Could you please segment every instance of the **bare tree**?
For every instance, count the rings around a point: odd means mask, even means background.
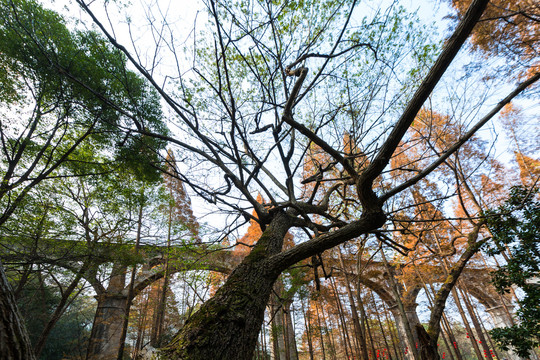
[[[277,3],[272,2],[229,4],[210,0],[207,5],[210,34],[195,42],[191,59],[193,65],[187,75],[183,68],[182,45],[176,42],[173,23],[154,15],[168,12],[157,5],[148,11],[149,31],[156,42],[155,53],[142,53],[135,44],[132,51],[117,37],[118,31],[108,26],[114,22],[97,16],[98,3],[78,0],[79,4],[105,36],[152,85],[177,121],[171,128],[172,135],[166,136],[149,129],[134,115],[130,131],[141,136],[166,140],[187,156],[177,161],[181,173],[176,174],[195,193],[220,209],[236,216],[236,220],[228,224],[231,230],[252,218],[260,224],[262,235],[249,254],[232,272],[222,287],[191,316],[174,340],[161,351],[163,358],[216,359],[251,359],[274,283],[282,272],[293,265],[347,241],[380,229],[387,219],[385,203],[394,196],[424,179],[454,153],[507,103],[540,78],[540,73],[533,74],[424,167],[399,183],[386,188],[378,186],[380,178],[391,176],[387,169],[391,158],[425,102],[482,16],[487,0],[474,1],[432,65],[429,56],[419,56],[407,66],[414,49],[425,46],[425,38],[406,31],[410,24],[403,24],[405,14],[395,9],[382,12],[358,25],[353,24],[357,1],[317,2],[301,5],[294,2]],[[331,160],[327,165],[321,163],[317,174],[304,181],[313,183],[313,196],[304,198],[299,183],[304,156],[314,144]],[[162,49],[174,57],[177,74],[160,77],[157,68],[163,58]],[[283,249],[283,239],[292,228],[306,235],[291,248]],[[342,140],[345,132],[352,135],[356,147],[348,149]],[[69,81],[84,84],[84,80],[67,72]],[[261,205],[255,197],[260,191],[269,202]],[[128,114],[120,102],[111,101],[115,108]],[[94,95],[105,102],[111,99],[95,90]],[[335,211],[340,203],[346,203],[346,211]],[[439,331],[436,325],[431,336],[436,339]],[[383,238],[386,246],[397,246]]]
[[[507,103],[540,77],[537,73],[520,85],[433,161],[415,175],[392,188],[376,194],[374,188],[375,179],[383,174],[394,152],[421,108],[480,18],[487,1],[474,1],[412,97],[406,99],[407,106],[400,108],[395,98],[392,105],[400,115],[397,121],[385,123],[382,119],[360,118],[352,114],[363,109],[344,107],[330,87],[340,84],[333,77],[349,80],[341,71],[345,62],[369,52],[375,60],[384,53],[375,43],[356,38],[347,32],[356,3],[348,3],[348,11],[340,11],[344,6],[314,8],[322,20],[311,29],[298,19],[306,14],[292,5],[251,4],[255,9],[236,9],[211,1],[207,4],[209,19],[213,27],[213,47],[195,49],[196,54],[204,57],[202,62],[207,68],[194,68],[200,88],[190,88],[179,74],[178,83],[182,91],[181,98],[176,97],[152,75],[154,68],[148,68],[139,61],[138,54],[129,52],[95,14],[87,2],[77,1],[113,45],[122,50],[135,67],[151,82],[180,121],[179,127],[185,136],[167,137],[168,142],[189,151],[199,164],[195,172],[213,174],[209,169],[216,170],[223,177],[206,183],[184,175],[183,180],[198,194],[213,203],[229,206],[247,218],[251,218],[246,208],[254,208],[263,233],[251,252],[233,272],[222,287],[188,321],[173,341],[161,351],[167,358],[251,358],[263,319],[263,314],[275,281],[281,272],[298,262],[353,238],[376,230],[385,223],[384,202],[419,181],[439,166]],[[312,179],[317,188],[331,167],[339,169],[341,177],[320,196],[302,200],[295,185],[296,176],[303,156],[312,144],[319,146],[332,160],[331,166],[324,168]],[[327,125],[346,120],[347,114],[353,118],[348,124],[361,147],[347,155],[342,144],[332,140],[332,132],[346,129]],[[330,208],[346,187],[353,189],[358,200],[353,206],[356,216],[352,219],[333,215]],[[292,228],[302,228],[309,239],[287,250],[282,250],[284,236]],[[316,106],[315,100],[309,98],[323,93],[328,99],[319,110],[310,114],[298,107],[303,102]],[[259,204],[252,194],[261,190],[270,201],[268,205]],[[353,160],[361,154],[367,154],[369,160],[358,167]],[[159,41],[166,41],[168,35],[153,23]],[[339,26],[323,23],[332,17],[339,19]],[[312,73],[307,67],[309,61],[316,67]],[[434,326],[433,338],[438,338],[438,327]],[[176,44],[166,43],[174,53]],[[205,97],[198,98],[194,91],[202,92]],[[381,130],[390,132],[385,137],[380,135]],[[362,97],[358,94],[353,100],[360,102]],[[299,118],[312,115],[315,120]],[[142,132],[150,137],[160,135]],[[168,23],[161,24],[168,31]]]

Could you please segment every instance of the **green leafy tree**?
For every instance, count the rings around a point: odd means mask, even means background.
[[[0,98],[0,228],[21,205],[26,197],[39,183],[50,178],[74,176],[73,170],[84,165],[87,171],[94,172],[99,168],[90,168],[77,154],[85,143],[93,154],[108,153],[125,168],[137,169],[140,173],[158,178],[154,169],[157,165],[157,151],[165,144],[161,139],[145,137],[130,130],[137,129],[152,129],[160,133],[165,133],[159,101],[155,93],[140,76],[128,70],[125,57],[93,31],[69,31],[62,17],[31,0],[1,0],[0,5],[0,77],[2,84]],[[10,288],[0,264],[0,304],[4,310],[0,319],[0,332],[12,335],[12,339],[0,340],[0,352],[8,357],[33,359],[33,355]]]
[[[63,359],[66,355],[81,356],[86,352],[86,347],[94,309],[93,301],[88,295],[70,298],[69,305],[65,309],[63,316],[58,321],[55,327],[51,332],[48,340],[41,353],[40,358],[50,360]],[[35,276],[29,281],[19,295],[18,300],[19,306],[29,332],[30,339],[34,343],[40,338],[41,332],[49,320],[62,296],[57,287],[53,285],[52,278],[43,270],[40,277]]]
[[[538,282],[540,274],[540,203],[538,199],[538,190],[530,190],[522,186],[512,188],[509,199],[497,209],[487,213],[488,225],[493,236],[494,243],[489,250],[490,255],[500,254],[508,248],[512,254],[508,262],[493,273],[493,282],[500,293],[509,291],[510,286],[516,286],[522,289],[525,294],[523,298],[518,300],[519,307],[517,313],[519,323],[510,327],[493,329],[490,333],[502,349],[506,350],[510,347],[514,348],[520,356],[527,357],[532,350],[540,344],[540,286]]]

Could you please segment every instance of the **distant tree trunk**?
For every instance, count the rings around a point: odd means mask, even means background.
[[[472,305],[469,300],[468,296],[465,290],[460,286],[458,286],[458,290],[460,291],[465,304],[476,331],[478,337],[484,352],[483,356],[489,360],[493,359],[489,350],[489,346],[488,345],[478,318],[477,318]]]
[[[132,268],[131,275],[128,288],[128,293],[125,304],[123,323],[121,330],[120,341],[119,339],[120,345],[118,350],[117,359],[119,360],[123,359],[124,348],[129,322],[129,315],[134,296],[134,285],[136,276],[137,268],[137,264],[134,264]],[[141,231],[142,227],[143,215],[144,204],[143,202],[139,205],[139,209],[137,223],[137,229],[135,245],[135,253],[137,256],[139,252],[139,248],[141,237]]]
[[[387,341],[387,336],[383,326],[383,323],[381,319],[380,312],[377,311],[376,314],[377,319],[379,324],[382,336],[383,337],[386,351],[390,354],[390,347]],[[371,294],[371,299],[375,307],[376,308],[377,308],[374,296],[372,291]]]
[[[338,317],[338,325],[341,329],[342,334],[343,338],[343,344],[346,357],[348,358],[350,357],[349,352],[349,348],[352,352],[352,346],[350,341],[350,337],[348,332],[347,323],[345,319],[345,312],[342,305],[341,300],[339,296],[338,290],[333,277],[330,277],[330,283],[332,287],[334,294],[335,294],[334,299],[335,300]]]
[[[321,323],[320,316],[320,315],[317,302],[315,302],[315,307],[317,314],[317,323],[319,331],[319,335],[321,347],[322,356],[323,360],[326,360],[326,350],[323,333],[323,327]]]
[[[414,326],[420,323],[419,321],[411,322],[410,319],[411,311],[406,311],[403,303],[400,294],[393,270],[388,263],[381,244],[381,254],[388,273],[388,277],[390,284],[396,303],[395,311],[393,311],[396,322],[396,326],[398,329],[398,333],[404,344],[408,344],[407,349],[407,358],[411,358],[417,360],[421,359],[420,358],[417,348],[418,339],[415,337],[418,336],[418,328],[415,332]],[[413,310],[415,318],[417,319],[416,312]]]
[[[39,358],[41,353],[45,346],[47,338],[57,322],[63,314],[67,307],[69,298],[79,283],[83,275],[88,268],[90,263],[85,263],[77,273],[75,277],[68,286],[62,293],[62,296],[59,303],[41,333],[34,347],[36,357]]]
[[[481,352],[472,330],[469,323],[468,319],[465,313],[456,289],[452,289],[452,294],[457,307],[460,314],[465,327],[467,331],[468,337],[469,337],[474,350],[477,357],[481,359]]]
[[[154,313],[153,322],[151,331],[150,344],[155,348],[161,347],[165,318],[166,302],[169,279],[169,255],[171,244],[171,240],[173,216],[173,204],[170,202],[168,213],[167,246],[165,256],[165,270],[157,304]],[[175,160],[170,150],[168,153],[168,158],[171,157],[171,160]],[[171,187],[174,181],[171,177],[167,177],[165,178],[170,181]],[[170,195],[173,196],[173,191],[170,186],[169,189]],[[183,190],[183,184],[179,183],[179,187]]]
[[[271,297],[269,309],[270,313],[271,338],[274,356],[274,360],[287,360],[287,349],[285,341],[285,336],[286,330],[284,325],[282,305],[280,303],[279,296],[274,293]],[[281,294],[281,289],[277,286],[280,281],[278,281],[274,287],[274,292]]]
[[[470,334],[470,339],[474,350],[477,357],[481,359],[481,352],[477,342],[473,335],[472,330],[469,323],[464,311],[459,297],[455,287],[451,288],[451,293],[454,299],[456,305],[461,316],[463,322],[467,330],[467,333]],[[442,263],[444,272],[447,277],[449,272],[449,267],[448,260],[444,257]],[[455,350],[459,360],[461,359],[461,355],[456,343]],[[436,236],[435,239],[439,248],[439,251],[441,251],[441,246],[440,242]],[[435,293],[434,289],[432,293]],[[449,326],[448,322],[447,324],[448,328]]]
[[[304,324],[306,331],[307,336],[308,348],[310,359],[310,360],[314,360],[314,353],[313,349],[312,336],[311,321],[309,317],[309,314],[305,309],[303,300],[301,300],[302,313],[303,313],[304,320]],[[309,307],[309,299],[308,301],[308,309]]]
[[[347,269],[345,269],[343,257],[340,249],[339,252],[339,258],[341,266],[344,272],[345,278],[346,287],[350,305],[355,335],[355,340],[357,356],[362,360],[367,360],[368,358],[366,344],[363,331],[360,322],[350,282]]]
[[[371,350],[372,356],[375,356],[376,352],[374,338],[373,340],[373,335],[371,330],[370,323],[368,320],[365,310],[365,306],[361,297],[360,295],[358,298],[360,302],[360,306],[362,313],[362,321],[365,327],[365,331],[366,335],[369,339]]]
[[[274,295],[271,304],[272,329],[271,334],[274,350],[274,358],[277,360],[298,360],[296,345],[296,342],[293,325],[290,307],[291,301],[287,299],[278,299],[278,296]],[[283,289],[283,284],[279,288]],[[279,294],[282,292],[275,291]],[[275,284],[281,283],[281,281]]]
[[[446,316],[447,315],[443,315],[442,322],[443,320],[443,327],[444,327],[447,334],[452,347],[453,348],[448,351],[453,351],[455,354],[457,360],[463,360],[461,353],[457,344],[457,341],[455,337],[449,322]]]
[[[389,328],[390,336],[391,334],[392,344],[393,348],[396,359],[401,360],[403,359],[403,355],[401,350],[400,352],[398,349],[399,340],[396,335],[397,330],[394,326],[394,329],[391,328],[391,323],[388,316],[388,309],[385,305],[384,309],[386,310],[384,311],[386,323],[388,324]]]
[[[158,298],[157,303],[153,312],[152,326],[151,330],[150,343],[152,347],[157,348],[161,345],[161,341],[163,334],[164,325],[165,317],[166,303],[166,299],[168,288],[168,276],[167,269],[164,278],[156,284],[159,288],[156,294]]]
[[[360,312],[360,330],[362,334],[361,343],[362,350],[362,354],[364,354],[365,360],[369,358],[368,354],[367,333],[366,328],[367,322],[366,320],[367,318],[361,292],[361,285],[359,280],[357,283],[357,296],[358,308]]]
[[[151,293],[144,295],[144,305],[141,304],[142,306],[140,310],[140,314],[139,318],[137,322],[137,338],[133,349],[132,350],[132,358],[137,359],[141,350],[143,349],[144,344],[145,332],[147,325],[147,315],[150,301]],[[142,303],[143,299],[140,299]]]
[[[3,358],[17,360],[31,360],[35,359],[27,332],[16,304],[13,292],[5,274],[3,265],[0,261],[0,353]]]
[[[288,300],[285,314],[286,332],[287,337],[289,360],[298,360],[298,354],[293,319],[291,306],[292,302]]]
[[[15,300],[19,298],[20,294],[24,288],[24,286],[27,282],[31,273],[32,273],[34,264],[30,264],[23,266],[23,270],[24,269],[19,281],[18,281],[15,289],[14,290],[14,294]]]
[[[189,318],[183,328],[175,337],[171,343],[161,351],[163,357],[179,359],[199,359],[203,360],[214,359],[251,359],[257,343],[258,335],[264,319],[264,313],[270,297],[274,284],[281,272],[274,269],[267,261],[268,257],[281,251],[283,240],[291,225],[285,213],[278,213],[274,218],[250,253],[231,274],[223,286],[219,288],[214,296],[202,305],[200,309]]]
[[[338,350],[335,342],[333,334],[330,333],[330,329],[333,327],[328,323],[332,320],[325,314],[325,310],[320,297],[319,296],[318,303],[320,311],[320,315],[319,319],[322,318],[322,322],[324,325],[325,332],[328,340],[327,345],[327,352],[330,356],[331,359],[336,359],[337,351]]]

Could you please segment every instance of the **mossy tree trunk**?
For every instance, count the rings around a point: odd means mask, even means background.
[[[448,272],[445,280],[436,294],[431,311],[430,319],[428,323],[427,330],[421,325],[416,324],[416,334],[418,338],[420,359],[425,360],[436,360],[440,359],[437,347],[437,343],[440,333],[440,323],[445,307],[447,299],[455,285],[461,273],[470,259],[488,239],[478,240],[480,230],[485,223],[481,220],[468,235],[467,240],[467,248],[457,261]]]
[[[212,298],[203,304],[199,311],[188,319],[183,329],[179,332],[168,346],[161,350],[161,358],[170,359],[199,359],[203,360],[214,359],[251,359],[257,342],[259,332],[263,322],[265,309],[268,303],[275,282],[280,273],[275,267],[270,265],[268,260],[270,256],[281,251],[284,237],[292,224],[285,214],[278,214],[263,233],[260,239],[246,258],[231,274],[225,283]]]
[[[284,237],[289,229],[296,222],[294,217],[281,212],[274,217],[251,252],[231,274],[225,283],[212,298],[205,302],[195,314],[187,320],[186,324],[169,345],[160,350],[160,359],[218,360],[222,359],[251,360],[256,346],[259,332],[263,322],[265,309],[268,303],[275,282],[282,271],[301,260],[351,239],[359,235],[380,227],[386,219],[382,212],[367,213],[358,220],[336,231],[321,236],[317,239],[299,244],[293,248],[281,252]]]
[[[418,340],[418,350],[417,350],[421,360],[440,360],[437,343],[438,338],[431,337],[421,324],[416,324],[415,327],[416,333]]]

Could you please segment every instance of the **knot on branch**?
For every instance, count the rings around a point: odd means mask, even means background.
[[[296,69],[292,70],[292,66],[289,66],[285,68],[285,74],[288,76],[294,76],[299,77],[301,76],[303,72],[307,71],[307,68],[305,67],[300,67]]]

